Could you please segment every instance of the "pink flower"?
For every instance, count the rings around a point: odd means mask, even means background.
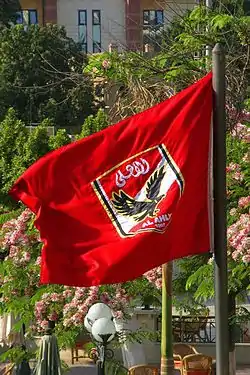
[[[250,196],[246,196],[248,197],[241,197],[239,200],[238,205],[240,208],[244,208],[248,206],[250,203]]]
[[[19,251],[19,248],[16,246],[12,246],[14,245],[10,246],[9,257],[13,257],[17,255]]]
[[[17,220],[13,219],[9,221],[7,221],[7,222],[3,224],[2,229],[14,230],[15,229],[16,221]]]
[[[69,289],[65,289],[67,290],[63,291],[63,296],[64,298],[68,298],[72,296],[73,295],[73,291]]]
[[[102,67],[105,69],[109,69],[111,65],[111,64],[108,60],[104,60],[102,63]]]
[[[61,298],[59,294],[57,293],[52,293],[50,296],[51,301],[53,302],[57,302],[61,300]]]
[[[239,181],[243,181],[244,176],[242,172],[240,172],[236,171],[232,176],[235,180]]]
[[[23,259],[25,262],[29,262],[31,257],[30,253],[26,252],[24,252],[23,257]]]
[[[58,317],[58,315],[54,310],[48,317],[49,320],[52,321],[57,321]]]
[[[150,282],[154,284],[155,284],[156,288],[160,289],[161,288],[162,276],[162,268],[160,267],[158,267],[145,273],[144,276]]]
[[[35,309],[39,312],[43,312],[47,309],[46,308],[44,301],[38,301],[37,303],[36,301]]]
[[[35,264],[39,266],[41,265],[42,260],[41,256],[38,256],[37,260],[36,260]]]
[[[122,311],[115,311],[114,313],[114,317],[117,319],[122,319],[124,315]]]
[[[228,239],[228,243],[232,250],[232,257],[235,261],[240,258],[243,262],[247,262],[249,258],[250,248],[250,214],[242,214],[237,221],[228,228],[227,235]]]
[[[46,320],[42,320],[44,321],[41,321],[40,325],[43,330],[47,329],[48,327],[48,321]]]
[[[100,297],[100,299],[103,303],[108,304],[110,302],[110,298],[107,292],[103,292]],[[117,296],[116,297],[117,299]]]

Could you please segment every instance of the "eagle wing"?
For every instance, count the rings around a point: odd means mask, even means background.
[[[157,198],[160,192],[160,186],[165,174],[164,170],[164,166],[162,166],[162,167],[156,170],[150,177],[147,183],[146,190],[146,195],[147,199],[153,200]]]
[[[118,214],[131,217],[136,221],[140,221],[144,219],[148,214],[149,204],[148,202],[137,201],[128,195],[123,191],[122,190],[118,193],[114,192],[111,201],[112,202],[114,207]]]

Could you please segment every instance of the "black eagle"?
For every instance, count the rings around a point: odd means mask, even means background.
[[[134,220],[139,222],[147,217],[155,217],[158,211],[157,206],[158,204],[166,194],[160,195],[159,196],[161,183],[163,179],[165,174],[164,169],[164,165],[158,169],[152,174],[147,182],[146,189],[146,199],[143,201],[138,201],[128,195],[124,191],[120,190],[119,193],[113,192],[111,202],[118,213],[127,216],[131,216]]]

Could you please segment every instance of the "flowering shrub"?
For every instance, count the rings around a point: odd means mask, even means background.
[[[238,122],[227,139],[228,164],[226,169],[227,175],[228,225],[227,235],[228,243],[228,254],[230,286],[234,289],[240,286],[240,278],[239,273],[248,275],[247,271],[250,266],[250,198],[249,194],[250,180],[250,154],[249,150],[250,134],[250,127],[247,125],[250,120],[250,112],[244,111],[239,113],[235,110],[231,109],[230,116],[235,118]],[[188,288],[198,285],[203,286],[197,288],[197,296],[201,297],[205,289],[205,285],[201,285],[203,281],[205,282],[207,296],[212,297],[213,291],[213,256],[208,261],[209,271],[206,265],[192,275],[192,269],[187,284]],[[154,284],[157,289],[161,288],[162,279],[161,274],[161,267],[157,267],[144,275],[150,283]],[[234,278],[237,271],[238,280]],[[207,276],[210,275],[211,286]],[[246,121],[245,125],[239,121]]]
[[[39,234],[33,225],[34,217],[30,210],[26,209],[16,218],[10,220],[3,224],[0,234],[0,247],[5,256],[0,272],[0,294],[3,293],[0,302],[0,314],[11,311],[19,315],[24,323],[28,323],[26,330],[33,334],[42,334],[48,325],[48,320],[57,322],[57,334],[62,335],[71,331],[75,336],[83,330],[84,322],[84,318],[90,306],[96,302],[103,302],[110,306],[114,313],[115,317],[119,318],[128,317],[127,313],[131,298],[122,284],[89,288],[71,287],[57,285],[41,286],[39,283],[39,278],[41,259],[40,253],[42,245],[40,241]],[[34,322],[30,327],[30,321]]]
[[[162,267],[160,266],[161,267],[157,267],[145,273],[144,276],[149,282],[155,284],[155,285],[157,289],[161,289],[162,285]]]
[[[27,208],[18,217],[7,222],[2,226],[0,240],[0,245],[3,251],[8,254],[5,258],[4,265],[1,275],[1,290],[3,293],[2,302],[6,303],[11,300],[11,302],[9,307],[11,311],[12,304],[15,305],[15,298],[27,296],[26,297],[31,296],[37,288],[39,283],[39,261],[40,245],[38,233],[33,230],[29,230],[29,226],[31,223],[32,214]]]
[[[231,255],[234,260],[242,259],[243,263],[250,263],[250,217],[249,213],[247,214],[241,214],[238,220],[228,228],[228,242],[232,250]]]

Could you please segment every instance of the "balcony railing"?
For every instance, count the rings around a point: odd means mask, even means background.
[[[172,319],[173,332],[173,336],[174,342],[193,343],[216,343],[215,322],[215,316],[209,316],[173,316]],[[244,326],[238,326],[234,328],[234,341],[238,343],[245,343],[250,342],[250,332],[248,328]],[[158,316],[157,321],[157,330],[161,331],[161,318],[162,317]]]

